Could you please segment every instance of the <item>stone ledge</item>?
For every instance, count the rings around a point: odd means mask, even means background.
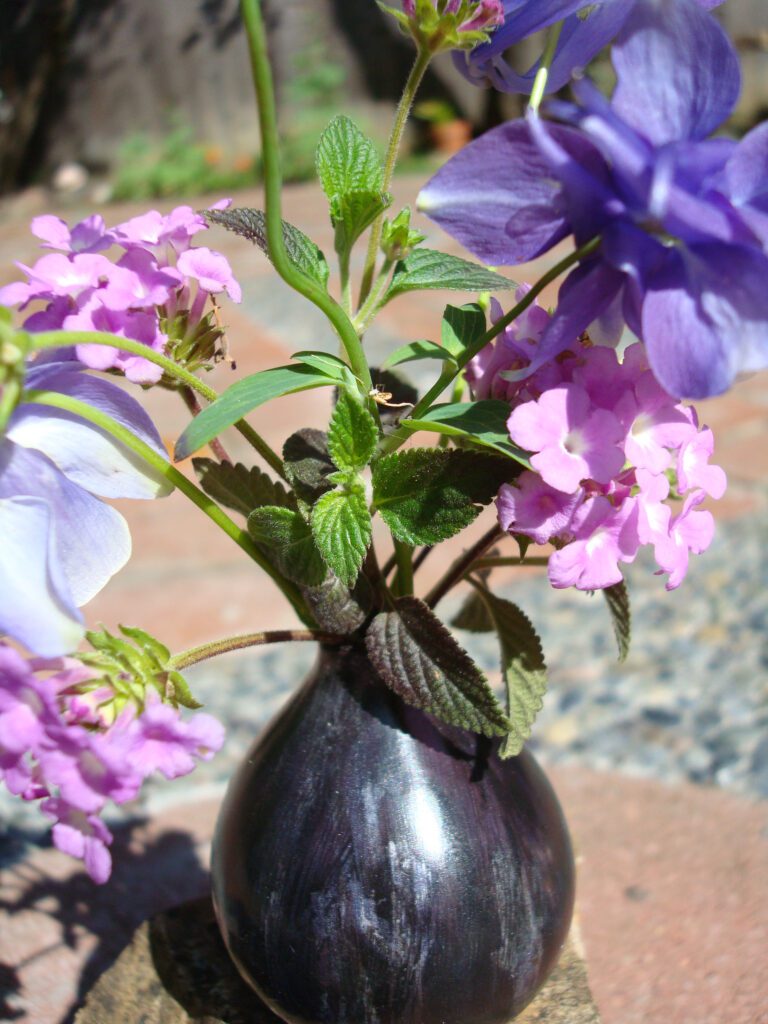
[[[201,1024],[280,1024],[280,1020],[256,996],[241,979],[226,952],[220,938],[209,898],[203,898],[159,914],[140,926],[129,945],[114,964],[97,982],[75,1019],[75,1024]],[[521,1024],[601,1024],[589,990],[585,965],[573,942],[569,942],[558,966],[542,992],[517,1020]]]

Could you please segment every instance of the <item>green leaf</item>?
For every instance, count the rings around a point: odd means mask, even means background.
[[[338,380],[308,365],[299,364],[273,368],[255,373],[233,384],[215,401],[194,418],[177,441],[174,458],[177,462],[192,454],[257,407],[272,399],[297,392],[324,386],[337,386]]]
[[[441,326],[441,343],[454,357],[460,357],[469,348],[476,344],[486,332],[486,316],[482,307],[474,302],[460,307],[449,305],[444,310]]]
[[[332,354],[320,351],[301,351],[291,355],[292,359],[311,367],[333,379],[341,387],[356,389],[356,380],[347,363]]]
[[[322,187],[329,200],[359,191],[380,191],[383,183],[384,169],[374,143],[366,137],[353,121],[344,115],[339,115],[333,119],[321,135],[316,152],[316,166]]]
[[[491,632],[495,630],[495,625],[489,614],[486,605],[478,593],[472,591],[467,596],[461,608],[450,624],[457,628],[471,632]]]
[[[378,429],[373,418],[361,401],[349,394],[342,392],[336,405],[331,419],[328,434],[328,451],[336,466],[343,471],[359,472],[368,464],[375,450],[378,439]]]
[[[270,559],[287,578],[297,583],[313,587],[322,583],[326,575],[326,567],[314,541],[311,529],[299,512],[284,508],[267,506],[255,510],[248,516],[248,529],[251,535]]]
[[[247,467],[242,464],[219,463],[214,460],[205,458],[193,458],[193,466],[204,491],[220,504],[247,517],[255,508],[268,505],[295,509],[296,503],[294,496],[288,493],[281,483],[272,480],[267,474],[256,467]]]
[[[366,647],[371,661],[384,682],[406,702],[422,709],[452,724],[489,736],[505,735],[509,730],[510,724],[483,674],[427,605],[415,597],[403,597],[396,600],[394,611],[378,614],[366,634]]]
[[[631,613],[629,596],[626,582],[622,581],[602,590],[607,603],[612,619],[613,626],[618,648],[620,662],[624,662],[629,653],[631,637]]]
[[[371,540],[371,518],[364,494],[355,491],[335,490],[320,497],[312,511],[312,531],[317,547],[326,563],[343,583],[351,587],[357,578]]]
[[[495,497],[502,483],[511,481],[518,474],[518,467],[509,459],[482,453],[431,448],[417,448],[400,451],[380,459],[373,467],[374,504],[397,539],[412,545],[434,544],[449,538],[467,526],[479,515],[482,505],[487,504]]]
[[[329,278],[329,268],[324,255],[317,245],[300,230],[283,220],[283,238],[288,257],[292,264],[325,289]],[[269,257],[264,211],[251,208],[231,208],[224,210],[208,210],[203,213],[206,219],[212,223],[218,224],[256,244]]]
[[[530,469],[529,456],[511,442],[507,426],[510,413],[509,403],[498,400],[486,399],[474,402],[442,404],[434,406],[417,420],[404,418],[403,425],[413,430],[422,430],[439,433],[443,435],[462,438],[493,450],[514,460],[524,467]]]
[[[427,359],[434,359],[453,363],[452,353],[439,344],[426,339],[412,342],[402,346],[389,355],[382,365],[384,369],[409,362]]]
[[[337,470],[328,452],[327,437],[324,432],[313,428],[303,428],[290,436],[286,441],[283,448],[284,467],[286,476],[298,498],[305,505],[311,507],[320,496],[333,488],[333,482],[327,479]]]
[[[501,758],[507,758],[519,754],[531,732],[533,722],[542,705],[547,686],[547,672],[540,639],[529,619],[514,603],[494,596],[484,589],[479,592],[498,633],[501,650],[502,671],[507,691],[507,711],[510,722],[510,729],[499,751]]]
[[[355,242],[377,217],[381,213],[391,205],[392,197],[387,193],[376,191],[353,191],[340,196],[335,196],[331,202],[331,216],[335,229],[334,247],[339,254],[348,254]]]
[[[406,259],[397,263],[392,280],[381,305],[408,291],[431,289],[445,289],[469,292],[496,291],[515,288],[515,282],[481,266],[451,255],[428,249],[417,248]]]

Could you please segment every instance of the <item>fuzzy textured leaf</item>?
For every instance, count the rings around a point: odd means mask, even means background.
[[[370,514],[364,494],[355,491],[335,490],[322,496],[314,506],[311,519],[312,531],[316,544],[325,562],[341,581],[350,587],[355,583],[371,540],[372,527]]]
[[[486,331],[486,316],[481,306],[476,303],[470,303],[459,307],[448,305],[444,311],[441,326],[441,341],[446,350],[456,357],[461,356],[469,348],[476,344]]]
[[[366,636],[366,646],[371,661],[384,682],[405,701],[455,725],[489,736],[504,736],[509,730],[510,724],[483,674],[427,605],[415,597],[403,597],[396,600],[394,611],[380,613],[373,621]]]
[[[374,143],[368,139],[351,119],[342,114],[333,119],[321,135],[316,152],[316,167],[322,187],[329,200],[359,191],[380,192],[383,183],[384,169]]]
[[[319,627],[328,631],[341,634],[351,634],[363,624],[373,606],[373,595],[371,587],[364,575],[359,575],[355,585],[351,590],[330,571],[325,580],[317,587],[305,587],[302,592]]]
[[[283,238],[288,257],[292,264],[325,289],[329,278],[329,268],[324,255],[317,245],[299,229],[287,222],[283,221]],[[243,237],[255,244],[269,257],[269,252],[266,234],[266,224],[264,211],[252,208],[232,208],[224,210],[207,210],[204,214],[207,220]]]
[[[433,250],[417,248],[403,260],[397,263],[393,277],[382,304],[390,301],[397,296],[409,291],[433,289],[444,289],[468,292],[499,291],[516,287],[515,282],[503,276],[461,258]]]
[[[482,598],[476,592],[472,591],[467,596],[461,608],[450,624],[456,628],[477,633],[495,631],[495,625]]]
[[[351,395],[342,392],[334,409],[328,432],[328,451],[336,466],[341,470],[357,472],[363,469],[369,462],[375,450],[378,439],[378,430],[374,419],[361,402]]]
[[[532,724],[542,705],[547,686],[547,672],[540,639],[529,619],[515,604],[484,591],[479,592],[498,633],[500,643],[502,670],[507,692],[507,712],[510,723],[510,729],[501,746],[499,753],[503,759],[519,754],[531,732]]]
[[[338,380],[308,365],[298,364],[267,369],[253,374],[233,384],[215,401],[194,418],[177,441],[174,457],[177,462],[192,454],[257,407],[272,399],[294,393],[323,386],[337,386]]]
[[[333,488],[333,484],[327,478],[335,472],[336,468],[328,453],[327,436],[324,432],[313,428],[303,428],[290,436],[286,441],[283,448],[284,467],[286,475],[300,502],[310,506],[314,504],[320,496]]]
[[[487,448],[513,459],[523,467],[531,469],[528,455],[511,442],[507,427],[510,411],[509,404],[500,400],[484,399],[473,402],[452,403],[433,406],[417,420],[405,419],[402,424],[411,429],[439,433],[445,436],[458,437]]]
[[[482,505],[488,504],[496,495],[502,483],[509,482],[518,474],[518,466],[509,458],[483,453],[431,448],[417,448],[397,452],[378,461],[373,468],[374,504],[397,539],[412,545],[434,544],[449,538],[467,526],[479,515]]]
[[[310,527],[299,512],[286,508],[266,506],[255,510],[248,516],[248,529],[250,534],[281,573],[294,582],[308,586],[316,586],[322,583],[326,575],[326,566],[317,547]]]
[[[278,482],[271,479],[268,474],[256,467],[247,467],[242,464],[219,463],[214,460],[205,458],[195,458],[192,463],[203,490],[218,503],[247,517],[256,508],[269,505],[295,509],[296,503],[295,498]]]
[[[334,245],[337,252],[341,254],[348,254],[355,242],[377,217],[391,205],[392,197],[388,193],[372,190],[356,190],[333,198],[331,202],[331,216],[335,229]]]
[[[623,662],[629,654],[631,638],[631,612],[629,595],[626,582],[622,580],[621,582],[605,588],[602,592],[608,605],[611,616],[619,654],[619,661]]]

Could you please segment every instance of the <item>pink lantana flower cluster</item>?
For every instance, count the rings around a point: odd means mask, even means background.
[[[205,247],[192,247],[192,237],[209,227],[204,216],[187,206],[181,206],[164,215],[154,210],[108,229],[101,215],[91,215],[70,229],[62,219],[49,215],[33,218],[31,228],[44,247],[55,251],[41,257],[32,267],[16,263],[29,279],[0,288],[0,304],[25,308],[32,302],[45,304],[30,315],[23,325],[26,331],[71,330],[108,332],[138,341],[159,352],[170,354],[177,348],[194,358],[201,348],[210,356],[217,332],[208,307],[210,298],[225,292],[235,303],[241,301],[241,290],[224,255]],[[81,344],[70,354],[94,370],[120,369],[129,380],[142,384],[157,383],[163,371],[144,358],[104,346]],[[212,208],[225,208],[231,202],[225,199]],[[109,249],[114,255],[114,261],[104,254]]]
[[[503,485],[497,500],[498,519],[506,531],[555,548],[548,561],[548,574],[553,587],[596,590],[622,581],[621,563],[632,563],[642,545],[652,546],[659,573],[667,574],[667,590],[678,588],[686,574],[690,553],[702,553],[710,544],[715,530],[712,514],[700,507],[705,498],[721,498],[727,483],[722,468],[708,463],[715,445],[711,429],[700,426],[695,409],[667,393],[651,373],[642,343],[630,345],[620,360],[615,349],[580,339],[558,358],[527,377],[522,376],[549,318],[545,310],[533,305],[470,364],[467,376],[476,398],[502,398],[513,406],[507,425],[512,442],[531,454],[532,471],[524,471],[514,485]]]
[[[141,701],[117,701],[109,686],[94,685],[94,671],[75,658],[26,660],[15,650],[0,642],[0,776],[11,793],[27,800],[39,800],[42,813],[53,820],[53,842],[58,849],[82,860],[93,881],[103,884],[110,876],[112,835],[100,816],[109,801],[120,805],[135,798],[147,776],[157,770],[169,780],[191,772],[199,759],[208,760],[222,747],[224,731],[219,721],[201,712],[183,720],[178,709],[164,703],[156,693],[147,689]]]

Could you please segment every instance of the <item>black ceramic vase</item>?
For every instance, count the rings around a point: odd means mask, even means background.
[[[292,1024],[507,1024],[532,998],[555,963],[569,927],[573,899],[574,867],[567,829],[553,790],[530,753],[502,762],[490,741],[443,723],[407,705],[385,687],[361,650],[323,649],[311,676],[250,752],[230,786],[218,823],[213,852],[214,901],[225,942],[241,972],[276,1015]]]

